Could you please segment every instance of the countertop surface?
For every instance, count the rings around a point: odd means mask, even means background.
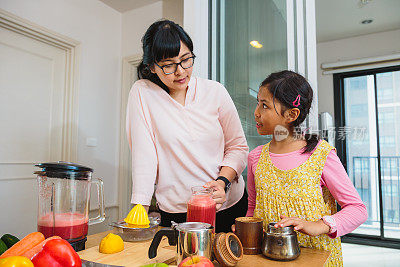
[[[112,231],[104,232],[88,236],[85,250],[78,253],[82,259],[107,264],[126,266],[139,266],[152,263],[163,262],[171,265],[175,264],[176,248],[175,246],[169,246],[166,236],[163,238],[158,249],[156,258],[152,259],[148,259],[148,249],[152,240],[137,242],[124,242],[125,249],[119,253],[111,254],[103,254],[99,252],[98,247],[102,238]],[[326,251],[307,248],[301,248],[301,255],[295,260],[286,262],[270,260],[262,255],[244,255],[243,259],[237,263],[236,267],[249,266],[253,267],[260,266],[288,266],[292,267],[305,266],[309,267],[318,266],[323,266],[329,256],[330,252]],[[219,266],[217,262],[214,262],[215,266]]]

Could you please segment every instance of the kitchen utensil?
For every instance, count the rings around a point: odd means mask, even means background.
[[[215,229],[216,213],[216,202],[212,199],[213,188],[205,188],[202,186],[191,187],[192,192],[192,196],[188,202],[187,217],[187,222],[201,222],[211,224]]]
[[[117,230],[116,234],[118,234],[124,240],[122,241],[131,242],[147,240],[153,238],[158,229],[158,225],[160,224],[160,219],[157,217],[148,217],[150,223],[148,228],[137,227],[139,228],[129,227],[128,224],[124,221],[122,220],[118,222],[114,222],[109,225],[112,226]]]
[[[213,252],[215,257],[221,266],[235,266],[243,257],[243,248],[241,243],[239,239],[235,234],[231,233],[218,233],[215,237],[213,243]]]
[[[82,260],[82,267],[122,267],[124,266],[115,265],[111,265],[99,263],[85,260]]]
[[[58,161],[60,162],[43,163],[35,165],[43,170],[36,171],[38,186],[38,231],[42,232],[46,238],[56,235],[61,237],[69,241],[76,251],[84,249],[89,225],[95,224],[104,221],[105,217],[104,204],[103,183],[101,179],[92,180],[92,169],[84,166],[73,163]],[[92,183],[97,184],[97,191],[99,207],[99,215],[95,218],[89,218],[90,189]]]
[[[125,217],[124,222],[126,222],[128,227],[139,228],[148,228],[150,223],[149,218],[148,220],[148,215],[144,207],[140,204],[136,204],[131,210],[128,214],[126,218]]]
[[[296,232],[294,230],[294,226],[280,227],[276,228],[273,226],[277,223],[269,223],[267,232],[266,232],[263,240],[262,249],[262,253],[269,258],[276,260],[287,260],[287,261],[296,259],[300,254],[300,248],[299,246]]]
[[[249,255],[261,254],[261,249],[263,238],[263,223],[262,219],[257,218],[253,217],[239,217],[235,219],[235,233],[238,237],[242,243],[243,247],[244,254]]]
[[[187,257],[197,255],[206,257],[211,260],[212,252],[212,240],[214,227],[207,223],[195,222],[187,222],[178,224],[172,221],[172,228],[163,228],[156,233],[150,246],[148,253],[150,259],[156,257],[157,253],[157,249],[162,237],[167,236],[170,245],[177,245],[177,264]]]

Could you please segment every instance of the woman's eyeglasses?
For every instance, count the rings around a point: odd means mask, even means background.
[[[168,75],[176,72],[179,64],[183,69],[187,69],[192,67],[194,63],[194,59],[195,57],[194,55],[192,56],[187,58],[178,63],[173,63],[161,66],[156,63],[155,64],[160,68],[161,68],[164,73],[164,74]]]

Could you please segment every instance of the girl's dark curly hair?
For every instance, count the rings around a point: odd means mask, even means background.
[[[306,118],[310,111],[313,99],[313,91],[307,80],[301,75],[295,72],[287,70],[276,72],[271,74],[261,83],[260,87],[267,88],[273,97],[273,101],[275,110],[277,113],[275,106],[275,100],[279,101],[283,107],[281,116],[287,110],[293,108],[298,108],[300,111],[298,118],[289,125],[294,128],[299,126]],[[310,152],[315,148],[319,140],[319,136],[315,134],[305,134],[305,139],[307,143],[303,153]]]

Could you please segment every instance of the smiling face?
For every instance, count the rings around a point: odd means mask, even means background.
[[[180,50],[178,56],[171,58],[167,58],[157,62],[158,66],[155,63],[152,69],[152,72],[157,74],[161,81],[169,88],[170,92],[175,92],[183,90],[186,90],[193,70],[193,66],[189,68],[184,69],[179,65],[174,73],[169,74],[165,74],[160,67],[167,66],[174,63],[178,63],[182,62],[182,65],[184,65],[184,61],[189,58],[193,56],[193,55],[187,46],[181,41],[180,44]]]
[[[256,123],[257,131],[260,135],[269,135],[273,134],[275,130],[278,125],[282,126],[286,128],[289,126],[284,116],[282,116],[282,106],[279,102],[275,100],[275,106],[274,108],[273,97],[268,88],[264,87],[260,87],[257,98],[257,105],[254,114]]]

